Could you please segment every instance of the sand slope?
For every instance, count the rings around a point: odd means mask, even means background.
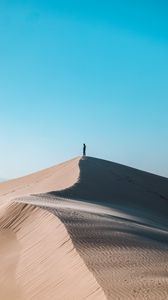
[[[168,299],[168,225],[167,221],[168,205],[168,179],[107,161],[87,157],[83,159],[77,158],[63,164],[20,179],[0,184],[0,202],[5,203],[0,210],[0,227],[1,231],[0,238],[0,262],[2,267],[0,273],[0,292],[2,299],[80,299],[107,299],[126,300],[136,299],[140,300],[147,299],[163,300]],[[14,196],[17,203],[7,203]]]
[[[61,299],[106,299],[103,292],[93,276],[88,270],[75,249],[63,224],[55,217],[46,211],[36,207],[28,205],[14,203],[6,207],[5,212],[0,219],[0,228],[1,226],[0,239],[1,243],[0,250],[0,260],[1,265],[0,272],[0,299],[6,300],[25,299],[23,300],[38,299]]]
[[[78,179],[79,175],[79,169],[78,164],[80,157],[75,158],[66,162],[50,168],[31,174],[27,176],[12,180],[6,182],[0,183],[0,204],[4,203],[5,201],[13,199],[19,196],[28,195],[33,193],[36,194],[45,192],[44,193],[55,190],[61,190],[73,185]]]

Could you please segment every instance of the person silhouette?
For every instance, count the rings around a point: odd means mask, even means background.
[[[84,142],[83,147],[83,156],[86,156],[86,144]]]

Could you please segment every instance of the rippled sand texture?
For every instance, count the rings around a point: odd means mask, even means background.
[[[72,300],[89,299],[139,300],[148,299],[164,300],[168,299],[168,226],[167,218],[168,212],[168,179],[102,160],[87,157],[83,159],[78,158],[56,167],[47,170],[48,178],[45,171],[31,175],[31,185],[29,176],[19,180],[19,188],[15,195],[17,203],[7,203],[2,206],[0,212],[0,261],[1,265],[0,276],[0,295],[4,295],[2,299],[68,299]],[[3,204],[11,197],[14,182],[8,182],[6,190],[9,196],[5,195],[5,186],[0,185]],[[24,191],[28,178],[29,190]],[[35,188],[38,181],[38,190]]]

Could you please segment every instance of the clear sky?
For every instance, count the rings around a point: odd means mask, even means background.
[[[55,164],[81,154],[83,141],[88,145],[88,155],[98,157],[128,165],[168,177],[168,2],[164,0],[143,0],[139,1],[131,0],[112,1],[86,0],[0,0],[0,143],[0,178],[10,178],[23,175]]]

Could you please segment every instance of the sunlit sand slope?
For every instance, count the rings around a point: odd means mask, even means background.
[[[1,212],[0,221],[0,300],[36,300],[65,299],[69,300],[76,299],[106,299],[102,290],[91,273],[90,273],[75,249],[65,228],[58,218],[46,211],[36,207],[28,205],[14,203],[4,208],[3,212]]]
[[[20,196],[32,194],[43,193],[55,190],[59,190],[64,189],[73,185],[78,179],[79,173],[79,169],[78,165],[80,157],[71,160],[53,167],[19,178],[12,180],[6,182],[0,183],[0,205],[7,200],[10,200]]]

